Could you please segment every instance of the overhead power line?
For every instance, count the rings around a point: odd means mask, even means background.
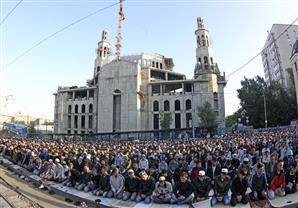
[[[250,63],[261,54],[262,54],[263,51],[268,48],[277,40],[286,32],[287,32],[288,29],[293,26],[298,19],[297,17],[286,29],[277,36],[277,38],[276,38],[270,43],[262,50],[260,52],[250,59],[245,63],[235,70],[225,77],[229,77],[231,76],[242,69]]]
[[[93,16],[103,11],[115,6],[119,4],[121,2],[117,2],[110,5],[97,10],[85,16],[80,18],[73,22],[63,27],[57,31],[49,35],[42,39],[38,42],[15,58],[10,62],[4,66],[1,70],[3,70],[7,68],[16,62],[31,51],[43,43],[50,39],[56,35],[73,26],[92,16]],[[126,0],[122,0],[124,1]]]
[[[9,13],[1,20],[0,25],[1,26],[5,21],[12,13],[21,3],[23,0],[21,0],[9,11],[11,12],[7,12]]]

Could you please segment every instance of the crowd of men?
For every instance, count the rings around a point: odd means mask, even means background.
[[[297,169],[298,155],[298,128],[286,128],[282,130],[257,133],[240,133],[221,136],[216,138],[202,139],[137,141],[115,141],[79,142],[55,140],[44,140],[0,137],[0,153],[15,163],[25,167],[42,178],[40,189],[43,188],[43,181],[55,181],[69,187],[86,192],[91,192],[95,195],[127,201],[144,202],[188,204],[205,200],[211,198],[211,205],[218,203],[234,206],[238,203],[246,204],[250,200],[254,201],[259,200],[272,199],[296,192],[298,188],[298,173]]]

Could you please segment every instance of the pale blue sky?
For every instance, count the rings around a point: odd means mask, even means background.
[[[53,117],[54,101],[53,93],[57,90],[57,86],[82,85],[92,76],[96,44],[100,38],[101,30],[105,29],[109,30],[109,40],[114,48],[118,17],[118,6],[108,9],[77,24],[54,37],[36,48],[9,67],[2,70],[2,67],[43,38],[72,22],[98,9],[109,5],[117,1],[48,0],[24,0],[5,22],[1,27],[0,74],[0,96],[13,94],[17,104],[13,111],[40,117]],[[211,37],[216,60],[221,71],[227,75],[258,53],[264,45],[268,31],[273,23],[281,23],[290,24],[298,15],[298,0],[285,0],[259,1],[255,0],[233,1],[218,0],[208,1],[193,0],[189,1],[127,0],[124,5],[125,20],[123,26],[123,42],[122,55],[134,54],[142,52],[157,53],[173,57],[175,64],[175,71],[185,73],[188,78],[192,77],[195,64],[195,49],[196,45],[194,33],[196,26],[196,17],[203,16]],[[226,115],[230,114],[237,110],[239,102],[236,91],[240,86],[240,80],[245,77],[263,76],[263,70],[260,56],[241,71],[228,78],[228,83],[225,89],[226,93]],[[1,6],[0,15],[2,19],[18,1],[10,0],[0,0]]]

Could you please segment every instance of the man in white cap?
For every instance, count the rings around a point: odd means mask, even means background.
[[[63,178],[63,167],[60,163],[60,161],[57,157],[55,160],[55,165],[53,177],[53,180],[57,182],[62,182]]]
[[[163,176],[160,176],[158,182],[156,182],[154,191],[153,192],[152,196],[155,203],[169,203],[171,199],[173,191],[173,188],[171,183],[165,180],[167,179]]]
[[[124,186],[123,201],[126,201],[130,199],[133,201],[134,201],[140,188],[140,178],[136,176],[133,169],[129,169],[128,171],[128,175],[125,179]]]
[[[214,187],[214,194],[211,200],[211,206],[214,206],[217,202],[221,202],[225,205],[229,205],[230,203],[230,199],[228,193],[230,186],[231,180],[229,175],[228,174],[228,169],[224,168],[221,170],[221,174],[215,178]]]
[[[199,173],[198,178],[194,181],[193,181],[195,197],[194,201],[197,202],[202,201],[207,199],[212,185],[211,186],[211,181],[210,177],[206,176],[204,170],[200,170]]]

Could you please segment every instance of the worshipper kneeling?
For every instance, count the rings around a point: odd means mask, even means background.
[[[122,199],[123,195],[124,185],[124,178],[120,173],[118,168],[114,168],[110,177],[110,181],[111,189],[108,194],[109,199],[110,198],[113,197],[118,199]]]
[[[257,167],[257,172],[253,175],[252,180],[251,188],[252,192],[250,194],[250,198],[253,200],[251,201],[264,200],[266,199],[266,194],[267,182],[265,173],[265,169],[264,165],[260,164],[258,164]]]
[[[100,175],[98,175],[97,170],[94,168],[93,168],[91,176],[91,180],[88,182],[87,186],[84,187],[84,191],[87,192],[92,191],[94,194],[94,191],[96,191],[98,187],[98,184],[100,179]]]
[[[165,180],[167,179],[163,176],[161,176],[160,175],[159,180],[155,185],[155,187],[152,197],[153,195],[153,201],[156,203],[169,203],[171,199],[173,191],[173,188],[171,183]]]
[[[211,181],[210,177],[209,177],[205,175],[205,171],[201,170],[200,169],[198,176],[193,182],[194,183],[195,197],[194,202],[197,202],[202,201],[208,199],[208,196],[211,189]]]
[[[248,187],[248,182],[246,178],[246,173],[242,171],[241,170],[238,174],[238,176],[233,180],[231,188],[232,195],[231,198],[231,206],[236,206],[237,203],[247,204],[249,200],[247,194],[246,196],[246,192]]]
[[[140,178],[136,176],[135,175],[133,170],[131,169],[128,170],[128,175],[125,179],[124,190],[123,197],[123,201],[128,201],[126,200],[131,199],[133,201],[134,201],[136,197],[140,187]]]
[[[276,170],[275,175],[271,183],[270,192],[269,190],[268,196],[270,200],[274,199],[276,195],[279,196],[285,196],[285,193],[286,183],[284,171],[283,172],[284,162],[281,160],[280,160],[277,165],[277,166]]]
[[[217,202],[221,202],[225,205],[229,205],[230,203],[228,192],[230,188],[230,184],[231,180],[229,175],[228,174],[228,169],[224,168],[221,170],[221,174],[215,178],[214,185],[214,194],[211,200],[211,206],[214,206]]]
[[[288,194],[295,193],[297,191],[298,183],[298,175],[297,166],[296,164],[292,164],[290,167],[289,171],[287,172],[285,178],[286,176],[286,193]]]
[[[83,169],[83,172],[80,177],[79,183],[76,184],[75,188],[78,190],[84,190],[84,188],[88,186],[88,184],[91,180],[91,172],[88,166],[86,164]]]
[[[147,204],[151,203],[152,199],[152,193],[155,187],[155,181],[153,177],[148,175],[146,172],[147,171],[142,171],[140,174],[141,177],[140,186],[139,194],[137,196],[135,200],[137,203],[143,200],[144,200],[145,204]]]
[[[98,185],[98,190],[95,194],[96,196],[100,196],[107,197],[108,193],[110,190],[110,176],[108,172],[109,172],[109,168],[106,166],[104,166],[101,171],[101,175]]]
[[[193,200],[194,196],[194,189],[190,181],[189,180],[188,174],[185,172],[184,172],[180,175],[180,179],[176,185],[175,183],[174,190],[172,195],[171,204],[176,203],[180,205],[183,204],[191,204]]]

